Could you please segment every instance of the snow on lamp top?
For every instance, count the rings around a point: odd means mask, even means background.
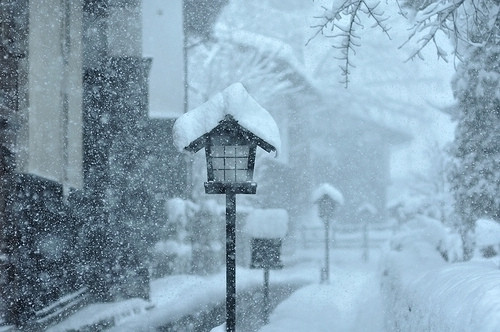
[[[256,209],[249,214],[246,219],[245,229],[245,233],[253,238],[266,239],[284,238],[288,230],[288,214],[286,210],[282,209]]]
[[[312,193],[312,197],[311,197],[313,202],[316,202],[324,196],[327,196],[340,205],[344,205],[344,198],[342,194],[339,190],[327,183],[323,183]]]
[[[239,125],[252,133],[259,138],[271,145],[278,154],[281,144],[278,126],[270,114],[251,97],[241,83],[234,83],[198,107],[184,114],[176,120],[173,129],[173,134],[174,144],[179,151],[183,151],[193,142],[200,137],[206,134],[219,125],[220,121],[224,120],[228,114],[237,121]]]

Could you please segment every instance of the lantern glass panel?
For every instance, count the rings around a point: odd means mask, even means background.
[[[211,156],[214,157],[224,157],[224,146],[211,146]]]
[[[243,182],[250,181],[248,169],[249,162],[248,162],[250,151],[250,147],[245,145],[235,145],[233,146],[211,146],[210,149],[211,166],[213,171],[213,181],[220,182]]]
[[[248,181],[248,171],[246,170],[236,170],[236,182],[243,182]]]
[[[224,169],[224,158],[213,158],[212,161],[213,169]]]
[[[219,182],[223,182],[225,181],[224,170],[214,170],[214,181]]]

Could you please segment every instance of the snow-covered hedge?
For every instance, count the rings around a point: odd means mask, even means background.
[[[449,263],[444,260],[442,252],[443,244],[455,241],[447,235],[447,231],[439,222],[435,223],[427,218],[421,218],[402,230],[390,241],[381,261],[382,291],[386,306],[386,317],[387,331],[481,331],[487,332],[500,331],[500,270],[490,262]]]

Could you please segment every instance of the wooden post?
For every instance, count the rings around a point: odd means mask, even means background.
[[[235,315],[236,305],[236,256],[235,249],[236,237],[235,233],[236,223],[236,194],[232,191],[226,192],[226,332],[235,332],[236,319]]]
[[[362,258],[364,262],[367,262],[369,258],[369,247],[368,228],[368,220],[364,220],[363,227],[363,253]]]
[[[329,218],[326,216],[324,222],[325,226],[325,282],[329,284],[329,241],[330,243],[329,236]]]
[[[263,290],[264,314],[263,312],[264,320],[264,324],[268,324],[269,320],[270,303],[269,302],[269,268],[264,268],[264,283]]]

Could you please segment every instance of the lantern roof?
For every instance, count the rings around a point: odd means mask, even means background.
[[[276,238],[283,238],[286,236],[288,229],[288,214],[286,210],[282,209],[255,209],[246,217],[245,233],[254,238],[265,238],[269,239]]]
[[[344,203],[344,198],[341,192],[337,189],[331,185],[327,183],[322,183],[312,194],[312,200],[315,204],[316,203],[322,198],[326,196],[341,205],[345,204]]]
[[[279,153],[281,143],[278,126],[268,111],[258,104],[253,97],[249,95],[247,91],[241,83],[234,83],[208,100],[208,101],[194,109],[184,114],[176,120],[173,129],[173,135],[174,143],[179,151],[188,150],[186,151],[195,152],[204,147],[204,137],[209,134],[224,121],[235,121],[242,129],[247,134],[251,134],[251,138],[255,139],[257,144],[265,150],[269,152],[274,150]]]

